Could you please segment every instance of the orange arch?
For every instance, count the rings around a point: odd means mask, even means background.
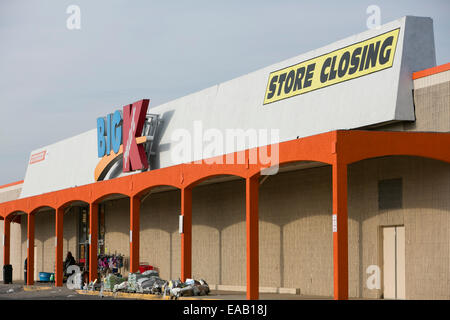
[[[170,186],[179,189],[181,189],[183,185],[183,165],[177,165],[170,167],[164,168],[157,170],[144,172],[140,174],[134,175],[129,176],[130,180],[130,185],[132,188],[131,196],[140,196],[153,188],[160,186]]]
[[[348,164],[367,159],[385,156],[415,156],[433,159],[446,162],[450,162],[450,133],[416,132],[391,132],[359,131],[338,131],[338,139],[339,153],[345,163]]]
[[[182,189],[178,186],[165,184],[161,183],[163,184],[153,184],[144,189],[139,191],[135,191],[135,192],[133,195],[133,197],[139,197],[139,198],[143,196],[149,192],[153,189],[157,187],[163,187],[165,186],[172,187],[178,190],[180,190]]]
[[[5,220],[11,218],[11,216],[15,214],[16,213],[21,213],[19,212],[26,214],[27,216],[28,212],[27,211],[19,209],[17,209],[15,210],[5,214],[3,217]]]
[[[227,171],[229,172],[224,171],[226,172],[220,172],[212,173],[205,175],[200,176],[195,180],[189,182],[184,188],[192,188],[204,181],[205,181],[214,177],[226,175],[224,176],[233,176],[241,178],[246,179],[246,176],[238,175],[240,174],[235,174],[231,172]]]
[[[88,201],[81,199],[76,199],[72,200],[69,200],[64,203],[60,204],[59,204],[57,208],[60,209],[64,209],[71,205],[72,203],[77,202],[82,202],[87,204],[88,205],[89,205],[89,201]]]
[[[126,176],[124,177],[118,178],[111,180],[104,181],[98,182],[94,184],[89,185],[91,189],[91,193],[90,200],[91,203],[97,203],[107,197],[114,194],[121,194],[128,197],[132,196],[132,192],[133,184],[132,186],[131,176]]]
[[[70,188],[58,191],[55,192],[55,207],[60,208],[64,207],[68,204],[75,201],[82,201],[90,204],[91,199],[91,195],[92,185],[85,185],[83,186]]]
[[[103,201],[108,199],[110,196],[119,195],[121,195],[130,198],[130,195],[116,192],[109,192],[111,193],[104,194],[97,198],[93,199],[91,203],[94,204],[98,204]]]
[[[44,205],[40,205],[30,210],[28,214],[30,215],[35,214],[41,209],[45,208],[49,208],[53,210],[56,210],[56,208],[51,205],[47,204],[42,204]]]
[[[185,172],[183,175],[184,178],[183,185],[184,188],[189,188],[194,186],[201,182],[214,177],[224,175],[232,176],[236,176],[244,179],[251,174],[250,170],[245,168],[245,165],[208,165],[206,168],[205,165],[193,164],[185,165]]]

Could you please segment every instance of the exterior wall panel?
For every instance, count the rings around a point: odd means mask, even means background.
[[[193,276],[204,278],[208,283],[241,286],[246,286],[246,238],[245,207],[245,183],[242,179],[225,183],[202,186],[198,186],[193,190],[192,221],[193,225],[192,234],[192,252],[193,256],[192,269]]]
[[[37,275],[41,272],[48,272],[53,273],[55,270],[55,216],[54,211],[43,211],[35,214],[35,246],[36,250],[35,263],[36,267],[35,272]],[[39,281],[39,278],[35,278],[35,281]],[[25,250],[26,248],[26,239],[25,241]],[[26,228],[25,230],[25,236],[26,234]]]
[[[366,285],[367,276],[366,271],[370,265],[382,266],[380,246],[377,234],[380,226],[405,225],[405,247],[406,299],[427,299],[450,298],[449,278],[450,274],[449,266],[450,220],[450,165],[445,163],[433,160],[413,157],[386,157],[388,158],[367,160],[351,165],[349,172],[349,248],[349,260],[350,296],[376,298],[380,296],[382,290],[369,290]],[[378,180],[396,178],[403,178],[403,208],[392,210],[378,211],[377,192],[376,188]]]
[[[124,267],[122,270],[122,275],[127,277],[129,270],[129,248],[130,242],[129,233],[130,227],[129,210],[130,206],[128,197],[123,199],[118,199],[106,201],[105,210],[105,252],[108,254],[120,254],[124,255]]]
[[[18,188],[16,189],[9,190],[7,191],[2,192],[0,188],[0,203],[17,199],[18,198],[19,198],[21,192],[21,188]]]
[[[177,279],[180,275],[181,238],[178,232],[178,216],[180,213],[180,191],[172,191],[152,194],[146,198],[141,205],[140,226],[140,262],[146,262],[160,270],[160,276],[164,279]]]
[[[69,250],[75,258],[77,258],[78,246],[78,220],[79,218],[77,212],[72,208],[69,210],[67,210],[63,217],[63,259],[64,261]],[[53,226],[55,223],[53,221]],[[52,231],[55,232],[57,231]]]
[[[20,237],[21,235],[21,224],[15,223],[11,223],[10,228],[10,262],[13,268],[13,280],[20,280],[21,274],[23,271],[23,261],[21,258]],[[3,246],[0,246],[0,267],[3,267],[4,263],[3,258]],[[3,239],[4,225],[3,219],[0,223],[0,239]],[[3,271],[0,274],[0,281],[3,281]]]
[[[279,287],[300,288],[303,294],[331,296],[333,276],[332,265],[332,223],[331,210],[332,204],[331,181],[331,166],[284,173],[269,177],[260,187],[260,287]],[[279,238],[276,242],[271,241],[275,238]],[[267,252],[266,247],[272,248]]]

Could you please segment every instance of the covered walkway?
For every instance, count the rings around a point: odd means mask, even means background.
[[[179,189],[181,194],[181,214],[183,218],[183,232],[181,236],[181,279],[190,278],[192,273],[192,189],[201,182],[212,177],[224,175],[232,175],[245,179],[246,191],[246,223],[247,299],[259,299],[259,273],[258,198],[261,170],[268,168],[259,158],[254,164],[251,156],[259,153],[257,148],[213,158],[164,168],[123,177],[20,199],[0,204],[0,215],[4,222],[4,264],[10,264],[10,224],[17,213],[25,213],[27,217],[27,284],[34,285],[34,264],[35,216],[42,208],[51,208],[55,211],[56,261],[55,286],[62,286],[63,272],[62,268],[63,254],[63,222],[65,209],[73,203],[82,201],[88,204],[90,209],[89,220],[90,229],[89,240],[89,275],[91,281],[98,277],[97,270],[98,211],[100,202],[115,194],[120,194],[130,198],[130,272],[137,272],[139,265],[140,205],[142,198],[153,188],[161,186],[169,186]],[[450,163],[450,133],[358,131],[338,130],[289,141],[278,144],[279,158],[279,165],[301,161],[312,161],[325,163],[332,166],[333,229],[333,237],[334,299],[348,299],[348,229],[347,206],[347,168],[349,164],[372,158],[397,155],[416,156],[429,158]],[[229,158],[246,159],[240,163],[226,164]],[[273,145],[268,146],[269,150],[276,150]]]

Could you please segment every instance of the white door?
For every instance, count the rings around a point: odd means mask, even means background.
[[[397,226],[395,227],[387,227],[383,228],[383,271],[384,299],[405,299],[405,235],[404,226]]]
[[[400,227],[396,227],[396,234],[397,256],[397,276],[396,280],[397,290],[397,299],[406,299],[405,290],[405,232],[404,225]]]

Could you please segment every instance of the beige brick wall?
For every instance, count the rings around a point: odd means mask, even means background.
[[[331,220],[332,197],[331,190],[331,166],[284,173],[269,177],[260,187],[260,286],[300,288],[303,294],[330,296],[333,290],[332,285],[332,243]]]
[[[231,285],[246,285],[246,267],[245,204],[245,185],[242,179],[225,183],[194,187],[193,194],[192,220],[193,224],[192,249],[193,254],[192,269],[193,277],[205,279],[208,283]]]
[[[410,122],[399,122],[388,125],[377,127],[376,130],[387,131],[413,131],[450,132],[450,71],[448,71],[431,76],[419,79],[414,81],[415,90],[413,92],[416,121]]]
[[[10,228],[10,262],[13,268],[13,281],[20,279],[20,275],[23,270],[23,266],[20,261],[21,260],[20,247],[21,228],[20,224],[16,223],[11,223]],[[17,199],[20,195],[22,184],[12,186],[0,189],[0,203]],[[3,267],[4,263],[3,258],[3,247],[4,246],[0,245],[0,267]],[[4,239],[3,238],[4,228],[4,224],[3,220],[0,220],[0,239]],[[0,281],[3,281],[3,272],[0,272]]]
[[[414,90],[414,96],[416,120],[415,122],[405,126],[405,130],[418,131],[450,132],[450,80],[445,82]]]
[[[24,273],[23,275],[24,269],[23,271],[24,265],[24,261],[27,257],[27,225],[28,227],[27,215],[23,215],[22,217],[21,230],[21,262],[20,266],[21,270],[20,280],[24,280]]]
[[[176,279],[180,277],[181,263],[180,255],[181,253],[181,238],[178,229],[178,217],[180,213],[180,191],[173,191],[151,194],[145,199],[141,206],[140,227],[141,225],[140,240],[140,262],[145,262],[159,269],[161,277],[165,279]]]
[[[35,281],[39,280],[38,276],[39,272],[54,272],[55,262],[55,217],[54,210],[49,210],[45,211],[42,211],[35,214],[35,269]],[[69,249],[76,258],[77,246],[77,215],[70,209],[64,216],[64,221],[63,232],[64,236],[63,245],[63,259],[64,259]],[[27,256],[27,227],[28,223],[26,215],[22,216],[21,232],[21,246],[20,269],[20,274],[17,275],[17,280],[23,280],[23,267],[24,261]],[[15,269],[14,264],[12,269]]]
[[[450,299],[450,270],[449,266],[450,238],[450,164],[428,159],[409,157],[386,157],[388,158],[366,160],[349,166],[349,273],[350,295],[375,298],[380,295],[381,290],[368,290],[365,285],[367,278],[366,270],[369,265],[377,265],[382,266],[380,245],[381,240],[377,237],[381,226],[405,225],[405,247],[406,299]],[[403,178],[403,208],[394,210],[378,211],[377,184],[379,179]]]
[[[413,92],[414,100],[414,107],[416,120],[410,122],[406,121],[393,123],[376,127],[374,130],[381,131],[395,131],[450,132],[450,71],[448,71],[431,76],[419,79],[414,81],[415,88]],[[439,81],[435,80],[439,77]]]
[[[4,191],[0,189],[0,203],[9,201],[17,199],[20,196],[21,188],[15,188],[15,186],[11,187],[9,187],[7,191]]]
[[[129,219],[129,198],[119,199],[107,201],[105,203],[105,249],[107,254],[121,254],[125,256],[124,267],[121,271],[124,276],[127,276],[129,271]]]
[[[178,230],[178,217],[180,210],[180,194],[178,190],[173,192],[165,192],[152,194],[147,197],[141,207],[140,226],[141,224],[140,241],[140,262],[149,264],[159,268],[161,276],[166,279],[174,279],[180,277],[180,252],[181,240]],[[105,201],[105,247],[108,253],[124,254],[125,258],[124,268],[121,273],[125,276],[129,274],[129,198],[124,199]]]
[[[35,275],[37,275],[41,272],[54,272],[55,260],[55,219],[54,210],[50,210],[46,211],[42,211],[35,214]],[[23,261],[26,257],[27,235],[27,221],[22,224],[22,243]],[[39,280],[37,277],[35,280]]]
[[[65,212],[63,219],[63,258],[64,260],[69,250],[75,258],[77,258],[78,242],[78,213],[75,208],[71,208]]]
[[[13,268],[13,280],[19,280],[23,271],[23,260],[21,263],[20,235],[21,237],[21,225],[18,223],[11,223],[10,228],[10,262]],[[3,257],[3,246],[0,246],[0,265],[2,268],[4,264]],[[0,223],[0,239],[3,239],[4,225],[3,219]],[[3,281],[3,272],[0,272],[0,281]]]

